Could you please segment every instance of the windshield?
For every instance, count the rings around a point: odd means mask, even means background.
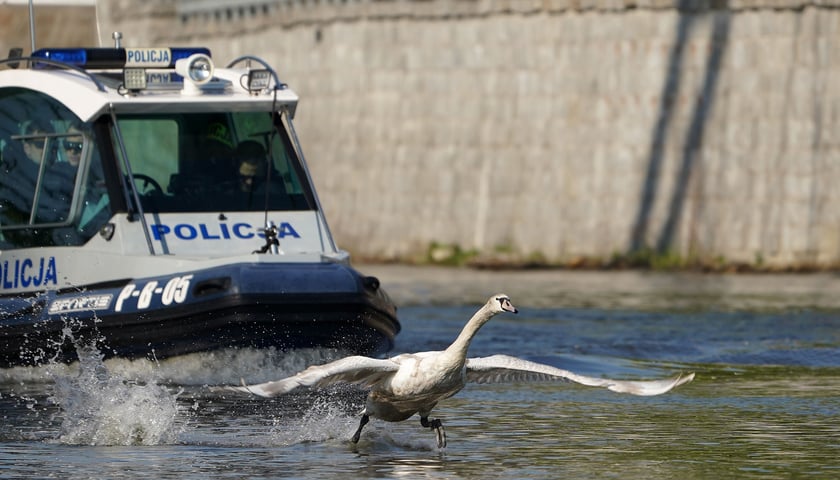
[[[256,211],[273,210],[314,210],[311,193],[305,183],[291,144],[283,128],[276,128],[270,112],[225,112],[221,113],[172,113],[152,115],[122,115],[118,117],[118,124],[143,209],[147,213]]]

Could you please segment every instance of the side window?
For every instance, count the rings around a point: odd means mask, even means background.
[[[91,238],[101,225],[94,227],[88,219],[87,230],[80,223],[83,210],[92,199],[88,196],[94,192],[93,184],[98,183],[104,187],[100,164],[89,127],[56,100],[36,91],[18,88],[0,88],[0,247],[7,249],[44,246],[81,244]],[[106,200],[100,211],[110,213]]]

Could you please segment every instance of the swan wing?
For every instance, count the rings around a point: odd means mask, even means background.
[[[566,370],[506,355],[495,355],[490,357],[472,358],[466,360],[467,382],[479,383],[525,382],[530,381],[562,381],[573,382],[589,386],[604,387],[616,392],[645,396],[657,395],[665,393],[678,386],[693,380],[695,374],[681,375],[666,379],[634,381],[616,380],[583,376]]]
[[[324,387],[335,384],[342,383],[356,384],[365,387],[370,387],[398,370],[400,364],[390,359],[377,359],[361,356],[350,356],[322,365],[312,366],[293,376],[278,380],[254,385],[230,386],[225,389],[255,394],[264,397],[272,397],[288,393],[300,387]]]

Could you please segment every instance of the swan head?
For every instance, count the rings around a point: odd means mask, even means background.
[[[519,311],[512,304],[508,295],[500,293],[493,296],[489,299],[487,303],[490,307],[493,312],[496,313],[508,312],[516,314]]]

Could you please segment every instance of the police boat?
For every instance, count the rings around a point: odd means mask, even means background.
[[[400,328],[394,305],[375,277],[365,276],[351,266],[348,253],[335,245],[292,122],[299,98],[264,60],[247,55],[233,60],[224,68],[216,67],[207,48],[122,48],[118,40],[115,48],[46,48],[0,62],[0,367],[75,361],[77,345],[94,342],[105,357],[160,358],[225,348],[279,349],[332,348],[356,354],[376,355],[389,351]]]

